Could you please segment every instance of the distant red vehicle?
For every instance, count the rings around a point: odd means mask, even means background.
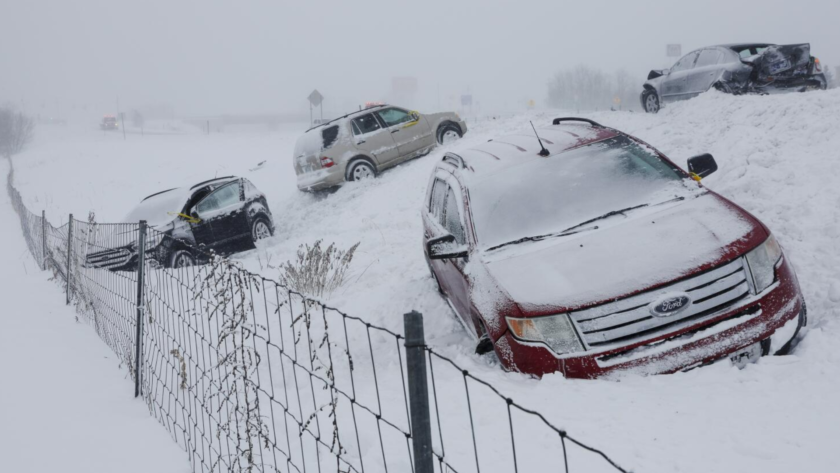
[[[423,210],[425,254],[434,278],[465,326],[477,339],[477,353],[495,351],[505,369],[539,375],[555,372],[574,378],[592,378],[629,372],[645,374],[672,373],[728,358],[740,365],[768,354],[786,354],[800,328],[806,324],[806,307],[793,270],[769,229],[744,209],[702,186],[698,181],[718,169],[713,157],[707,154],[689,159],[687,173],[649,145],[631,136],[582,118],[554,119],[554,126],[538,129],[541,144],[533,133],[498,138],[457,154],[448,152],[433,172]]]

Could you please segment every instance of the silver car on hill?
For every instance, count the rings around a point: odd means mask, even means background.
[[[338,186],[346,182],[373,178],[384,170],[413,158],[426,154],[436,146],[458,140],[467,130],[466,124],[456,113],[448,112],[425,114],[389,105],[381,105],[352,113],[309,129],[299,138],[295,147],[293,163],[297,177],[297,185],[300,190],[315,191]]]

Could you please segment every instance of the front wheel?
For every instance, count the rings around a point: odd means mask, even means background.
[[[272,232],[271,227],[267,220],[263,217],[257,217],[252,224],[251,232],[251,236],[252,242],[256,243],[257,241],[262,240],[268,238],[272,236]]]
[[[192,253],[184,249],[180,249],[175,251],[171,254],[169,262],[169,266],[176,269],[181,268],[195,266],[196,264],[196,260]]]
[[[454,142],[460,139],[462,136],[460,129],[454,125],[449,124],[440,128],[438,135],[438,143],[441,145],[446,145]]]
[[[653,90],[646,90],[643,94],[642,99],[643,105],[646,113],[651,113],[656,114],[660,109],[660,101],[657,93]]]

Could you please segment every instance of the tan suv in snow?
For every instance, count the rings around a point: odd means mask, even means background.
[[[429,114],[424,114],[388,105],[381,105],[352,113],[310,129],[297,140],[294,153],[294,165],[299,189],[310,191],[338,186],[345,182],[373,178],[381,171],[427,153],[438,144],[445,144],[458,139],[467,131],[466,123],[455,113],[448,112]]]

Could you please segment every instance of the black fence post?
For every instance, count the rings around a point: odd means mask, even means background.
[[[69,213],[68,229],[67,252],[66,281],[66,304],[69,305],[71,301],[71,263],[72,249],[73,227],[74,229],[73,220],[73,215]]]
[[[42,210],[42,257],[43,261],[42,262],[42,266],[43,270],[47,270],[47,241],[46,230],[47,226],[46,223],[45,210]]]
[[[139,223],[137,249],[138,247],[137,289],[135,355],[135,397],[139,397],[141,393],[141,377],[143,334],[143,321],[145,312],[144,289],[145,261],[146,231],[146,221],[142,219]]]
[[[405,341],[411,428],[411,433],[413,441],[414,463],[414,473],[433,473],[434,469],[431,432],[431,426],[426,365],[426,348],[422,314],[414,311],[404,314]]]

